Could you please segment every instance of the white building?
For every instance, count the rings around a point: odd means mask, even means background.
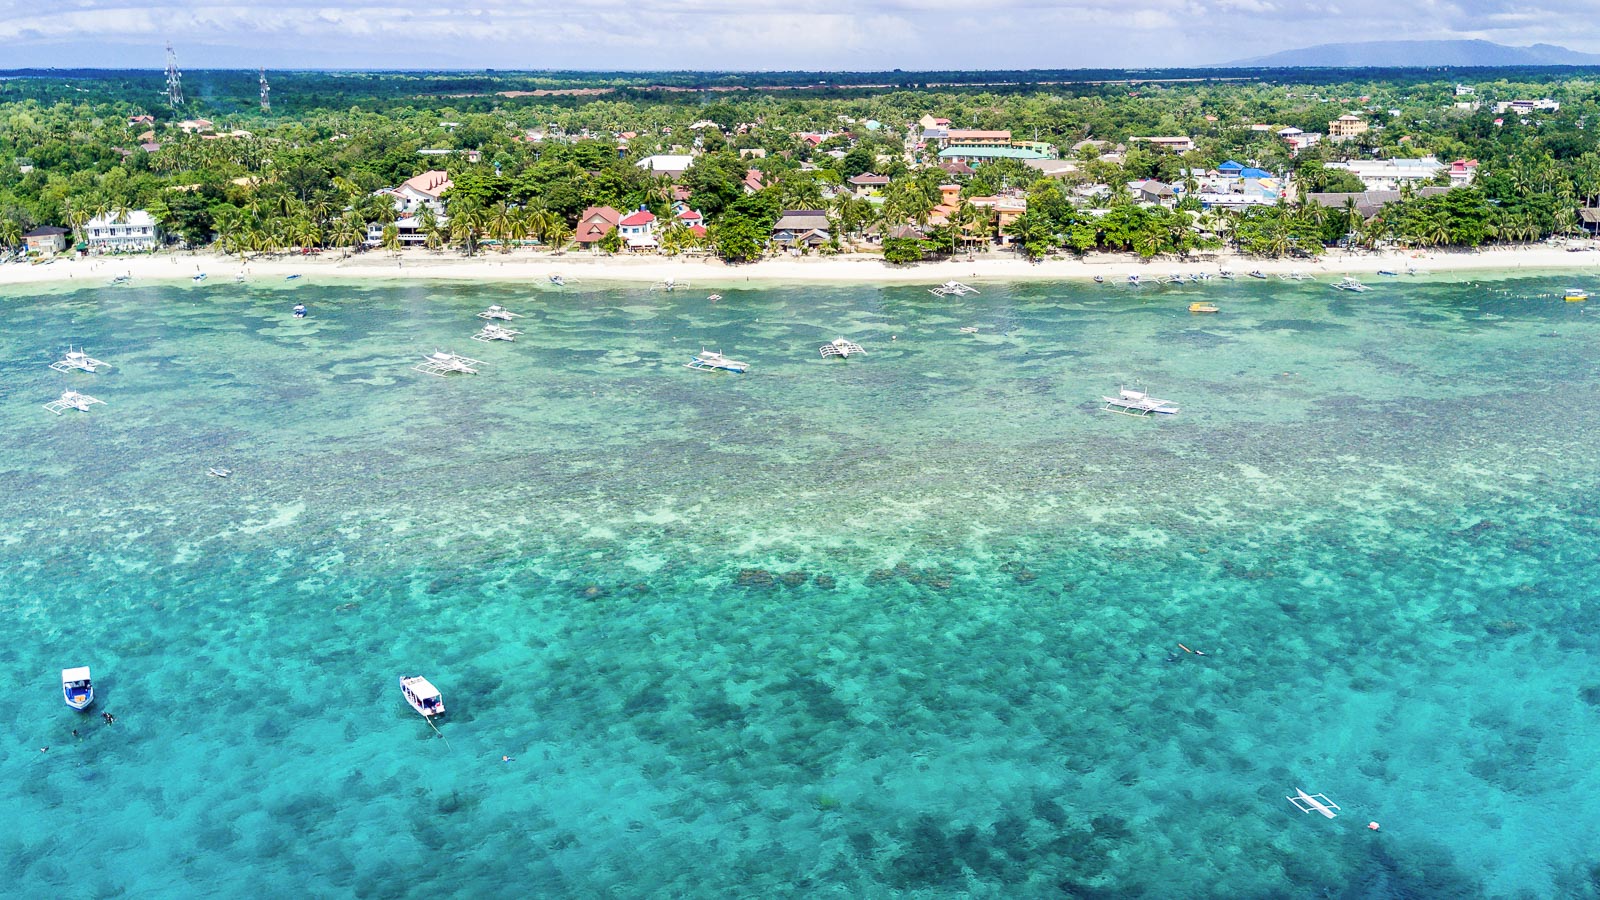
[[[95,217],[86,223],[85,232],[90,251],[95,253],[144,252],[156,249],[160,242],[160,230],[148,212],[141,210],[134,210],[120,216],[113,213]]]
[[[1432,156],[1415,159],[1364,160],[1326,163],[1326,168],[1348,171],[1360,179],[1367,191],[1395,191],[1405,184],[1417,185],[1432,180],[1448,167]]]
[[[689,169],[695,158],[691,155],[655,154],[641,159],[635,164],[640,168],[670,177],[675,179]]]
[[[1524,99],[1496,102],[1495,107],[1495,113],[1511,112],[1520,115],[1540,111],[1554,112],[1560,110],[1560,104],[1548,98],[1534,100]]]

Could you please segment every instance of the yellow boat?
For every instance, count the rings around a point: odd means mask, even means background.
[[[1580,289],[1568,289],[1564,296],[1565,302],[1581,302],[1587,300],[1589,296],[1587,292]]]
[[[1204,302],[1197,302],[1189,304],[1188,311],[1192,313],[1215,313],[1219,312],[1219,308],[1214,305]]]

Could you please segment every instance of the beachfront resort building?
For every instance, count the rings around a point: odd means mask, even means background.
[[[617,226],[624,246],[630,250],[644,250],[657,248],[658,244],[655,234],[656,217],[646,209],[642,208],[620,219]]]
[[[771,238],[773,244],[785,248],[816,247],[830,242],[830,225],[826,212],[822,210],[786,210],[773,226]]]
[[[608,206],[588,207],[582,214],[574,231],[573,241],[581,247],[591,247],[596,245],[608,234],[618,226],[623,217],[617,210]]]
[[[23,235],[27,253],[50,254],[59,253],[66,249],[69,230],[65,228],[54,226],[45,226],[29,231]]]
[[[111,213],[92,218],[85,224],[84,229],[89,250],[93,253],[145,252],[155,250],[161,242],[161,233],[152,216],[144,210],[132,210],[121,214]]]
[[[1436,157],[1428,156],[1416,159],[1359,160],[1326,163],[1326,168],[1347,171],[1359,178],[1367,191],[1394,191],[1407,184],[1416,185],[1431,181],[1447,169]],[[1471,178],[1463,167],[1463,184],[1470,183]]]

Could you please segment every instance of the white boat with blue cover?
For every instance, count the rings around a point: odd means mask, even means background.
[[[90,667],[75,667],[61,670],[64,702],[70,707],[76,710],[86,710],[93,702],[94,698]]]
[[[736,373],[745,373],[749,367],[747,363],[730,359],[719,352],[702,349],[698,355],[685,364],[686,368],[702,371],[726,371]]]

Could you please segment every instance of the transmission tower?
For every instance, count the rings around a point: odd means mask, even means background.
[[[176,55],[169,41],[166,45],[166,72],[167,94],[170,105],[175,108],[183,106],[184,101],[181,83],[181,73],[178,69]]]
[[[263,113],[270,113],[271,109],[270,96],[269,98],[270,87],[264,72],[264,68],[261,68],[259,78],[260,102],[261,109]]]

